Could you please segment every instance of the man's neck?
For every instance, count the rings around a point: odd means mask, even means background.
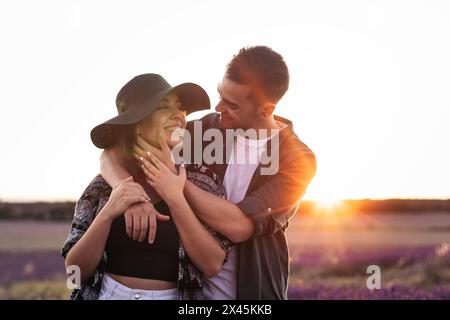
[[[266,132],[265,136],[268,137],[273,136],[271,135],[275,134],[285,126],[280,122],[276,121],[273,115],[271,116],[256,122],[254,124],[251,129],[255,129],[257,134],[257,138],[260,139],[260,130],[266,130]]]

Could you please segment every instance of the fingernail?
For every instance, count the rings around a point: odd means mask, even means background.
[[[149,157],[151,155],[149,151],[146,152],[146,153]]]
[[[144,160],[143,157],[139,157],[140,161],[143,161]]]

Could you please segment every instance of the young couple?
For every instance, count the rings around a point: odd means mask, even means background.
[[[285,231],[290,220],[299,207],[299,202],[315,173],[316,165],[314,154],[295,134],[291,122],[273,114],[277,103],[288,89],[289,79],[288,69],[281,55],[264,46],[242,48],[230,61],[219,87],[220,100],[215,108],[218,113],[211,113],[199,120],[201,131],[194,121],[186,123],[185,116],[189,113],[209,108],[210,104],[207,93],[196,84],[186,83],[172,87],[158,74],[142,74],[130,80],[118,93],[116,103],[119,115],[91,130],[92,141],[97,147],[105,149],[101,157],[101,174],[94,178],[77,202],[71,231],[62,251],[67,266],[78,266],[81,271],[81,286],[72,292],[71,299],[287,299],[289,268],[289,255]],[[204,140],[204,133],[210,129],[220,130],[223,140],[221,146],[231,146],[224,161],[201,161],[195,164],[174,164],[172,149],[188,138]],[[262,175],[262,153],[277,154],[277,171]],[[231,144],[225,132],[231,129],[255,130],[269,134],[250,138],[237,134],[231,136]],[[244,153],[246,161],[236,161]],[[203,143],[200,160],[206,147]]]

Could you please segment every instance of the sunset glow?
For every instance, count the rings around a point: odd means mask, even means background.
[[[450,97],[448,93],[450,86],[450,42],[445,40],[450,32],[450,2],[445,2],[375,1],[277,1],[252,1],[138,2],[134,4],[111,2],[72,1],[27,2],[27,11],[20,3],[4,2],[0,5],[0,22],[3,44],[0,84],[5,89],[2,98],[6,113],[0,129],[3,150],[0,171],[0,201],[75,200],[99,170],[99,150],[91,144],[89,134],[92,127],[116,115],[115,97],[121,86],[133,76],[147,72],[161,73],[174,85],[183,82],[195,82],[203,86],[211,97],[212,111],[218,101],[216,89],[230,58],[242,47],[255,44],[269,45],[285,57],[291,76],[289,91],[278,104],[275,113],[291,120],[298,135],[314,152],[317,158],[317,173],[303,198],[324,201],[329,199],[396,198],[450,198],[450,148],[446,147],[450,136]],[[256,6],[259,13],[249,14]],[[168,22],[167,13],[176,23]]]

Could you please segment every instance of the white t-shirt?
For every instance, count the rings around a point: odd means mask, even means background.
[[[241,136],[236,136],[230,158],[224,178],[224,185],[227,192],[227,200],[237,203],[244,199],[251,180],[260,162],[262,154],[266,149],[267,142],[271,137],[259,140],[247,139]],[[205,299],[212,300],[236,300],[237,276],[237,259],[236,248],[233,247],[226,262],[219,273],[215,276],[210,278],[205,277],[203,291]]]

